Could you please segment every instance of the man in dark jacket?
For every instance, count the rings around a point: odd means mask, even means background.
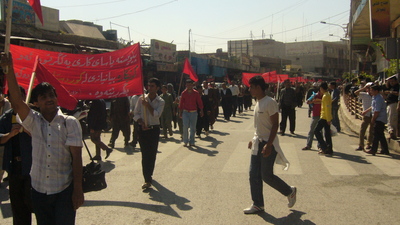
[[[222,88],[220,91],[221,101],[221,105],[222,107],[225,120],[229,121],[232,113],[232,93],[230,89],[226,87],[226,82],[222,83]]]
[[[102,99],[96,99],[91,101],[90,108],[87,119],[88,127],[90,131],[90,135],[91,141],[95,144],[96,148],[96,155],[92,158],[95,160],[101,160],[101,153],[100,149],[102,149],[106,151],[106,155],[105,159],[107,159],[112,151],[112,149],[106,146],[101,140],[101,136],[102,130],[106,128],[107,126],[106,120],[107,116],[106,107],[105,101]]]
[[[127,146],[129,145],[130,135],[131,131],[130,130],[130,103],[128,97],[123,97],[113,100],[111,103],[110,115],[112,124],[112,135],[108,146],[114,149],[115,141],[118,137],[119,133],[119,131],[122,131],[124,138],[124,145]]]
[[[9,192],[13,217],[13,224],[31,224],[31,215],[33,211],[31,199],[31,180],[30,173],[32,162],[32,142],[30,134],[17,123],[16,119],[16,115],[13,109],[10,109],[3,114],[0,118],[0,144],[5,146],[3,162],[3,169],[7,171],[9,180]],[[25,94],[24,89],[20,87],[21,93]]]
[[[285,80],[284,82],[285,88],[281,91],[279,101],[279,107],[281,111],[282,117],[282,119],[280,125],[280,132],[282,136],[285,134],[287,119],[289,116],[290,126],[290,130],[291,134],[294,134],[295,128],[295,123],[296,117],[295,112],[295,108],[297,105],[296,99],[296,95],[295,91],[292,87],[290,80]]]

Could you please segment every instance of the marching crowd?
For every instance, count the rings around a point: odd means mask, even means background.
[[[289,79],[282,83],[283,87],[275,84],[267,84],[261,76],[255,76],[249,80],[249,87],[232,81],[229,87],[225,82],[220,85],[205,81],[198,85],[189,79],[185,81],[185,88],[179,96],[171,83],[163,85],[157,78],[149,79],[146,86],[146,94],[113,99],[108,116],[105,101],[98,99],[90,101],[87,123],[91,140],[96,145],[96,153],[92,160],[102,160],[101,150],[105,151],[105,160],[111,155],[120,131],[124,138],[124,146],[136,147],[138,142],[142,155],[143,190],[151,187],[160,137],[167,139],[175,134],[173,129],[178,129],[184,147],[196,147],[195,136],[208,135],[214,128],[221,105],[223,118],[227,122],[251,108],[255,98],[254,115],[255,136],[248,146],[252,151],[250,171],[250,186],[253,205],[243,210],[246,215],[264,210],[262,187],[263,181],[288,198],[288,207],[293,207],[296,201],[296,187],[290,186],[274,174],[272,168],[275,161],[287,167],[288,163],[279,145],[277,134],[286,135],[287,120],[289,119],[289,131],[294,136],[296,129],[296,107],[302,107],[304,100],[309,106],[308,116],[311,122],[306,145],[303,150],[310,150],[315,135],[320,154],[333,155],[332,130],[341,131],[338,110],[340,106],[340,91],[336,82],[302,83],[292,84]],[[10,196],[14,224],[31,224],[31,212],[35,213],[38,224],[74,224],[77,209],[84,203],[84,196],[82,186],[82,131],[77,119],[63,114],[58,106],[56,90],[48,83],[41,83],[32,90],[31,104],[24,103],[25,91],[18,84],[15,76],[11,57],[2,55],[2,66],[9,67],[7,75],[9,91],[8,99],[0,94],[0,143],[4,148],[2,168],[8,172]],[[356,80],[340,86],[344,95],[358,96],[363,105],[363,122],[360,129],[359,148],[369,154],[390,154],[384,132],[386,123],[391,138],[397,139],[397,119],[400,108],[398,101],[399,86],[396,75],[388,78],[383,92],[382,86],[367,80]],[[106,129],[108,117],[111,121],[112,134],[107,146],[101,139],[101,133]],[[369,125],[370,129],[366,147],[364,145],[364,136]],[[378,152],[379,142],[382,150]],[[282,118],[279,124],[279,112]]]

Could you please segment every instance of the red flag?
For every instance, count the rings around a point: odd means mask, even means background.
[[[231,84],[231,81],[227,73],[226,75],[226,79],[228,84]]]
[[[197,82],[198,80],[197,74],[194,71],[191,65],[190,64],[188,59],[186,57],[184,64],[184,66],[183,73],[188,74],[193,81]]]
[[[69,110],[71,110],[75,109],[77,103],[77,99],[70,95],[70,94],[53,75],[39,62],[38,57],[33,71],[36,71],[36,77],[39,82],[47,82],[51,84],[55,89],[57,93],[58,102],[60,106]]]
[[[42,11],[41,7],[40,0],[28,0],[29,2],[29,3],[35,12],[42,24],[43,26],[43,18]]]

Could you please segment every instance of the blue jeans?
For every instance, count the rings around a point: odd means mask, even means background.
[[[183,130],[183,141],[186,145],[187,143],[194,144],[195,142],[195,135],[197,122],[197,118],[198,114],[197,111],[193,112],[184,111],[182,112]],[[189,128],[190,130],[190,137],[189,134]]]
[[[56,194],[49,195],[38,192],[32,188],[32,198],[33,208],[36,218],[38,225],[55,225],[53,224],[62,225],[71,225],[75,224],[75,220],[76,212],[73,207],[72,201],[73,183],[71,185],[61,192]]]
[[[263,188],[263,181],[273,188],[278,191],[285,196],[290,195],[292,191],[290,186],[273,173],[274,164],[277,154],[274,147],[272,147],[272,153],[267,157],[263,157],[261,153],[262,149],[266,142],[260,142],[259,147],[258,155],[251,155],[250,172],[250,185],[251,193],[253,204],[259,207],[264,207]]]
[[[310,130],[308,134],[307,141],[307,146],[311,148],[312,147],[312,143],[314,138],[314,131],[317,125],[320,118],[320,116],[313,116],[312,119],[310,127]]]

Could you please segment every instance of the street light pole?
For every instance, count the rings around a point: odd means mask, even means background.
[[[352,56],[351,39],[351,34],[349,33],[347,28],[340,25],[339,24],[329,23],[325,21],[320,21],[321,24],[331,25],[333,26],[337,26],[343,29],[343,30],[345,34],[345,38],[347,35],[349,39],[348,43],[349,59],[349,69],[350,79],[352,76],[352,71],[351,73],[352,63]],[[351,28],[350,31],[351,33]],[[332,36],[334,35],[329,35]]]

